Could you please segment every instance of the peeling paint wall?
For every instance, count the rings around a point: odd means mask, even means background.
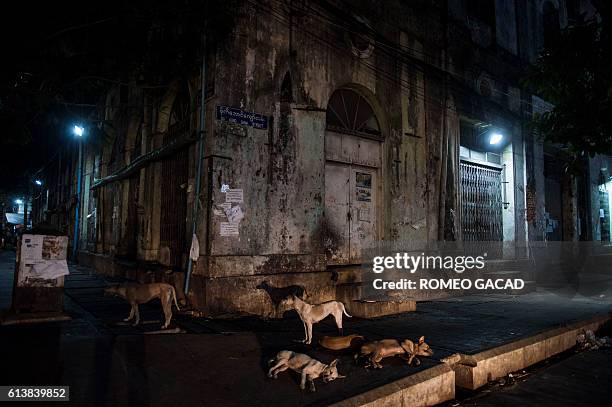
[[[304,284],[313,302],[334,298],[334,285],[325,263],[325,245],[334,240],[324,222],[325,202],[325,143],[327,103],[335,90],[348,87],[363,95],[374,110],[384,136],[380,169],[381,197],[378,210],[380,225],[378,235],[383,239],[417,239],[437,238],[437,197],[441,170],[438,165],[439,140],[442,129],[440,99],[442,85],[439,78],[426,75],[376,47],[370,57],[363,59],[355,55],[344,30],[311,17],[294,17],[292,27],[268,14],[245,7],[233,37],[219,48],[216,56],[215,97],[208,108],[210,115],[206,165],[209,170],[206,181],[210,196],[208,219],[201,219],[201,251],[195,274],[204,278],[207,303],[216,312],[232,310],[260,314],[266,309],[263,292],[253,288],[264,279],[281,284]],[[269,116],[269,129],[263,130],[222,122],[214,118],[214,106],[228,106]],[[230,207],[239,207],[244,216],[239,224],[237,235],[221,230],[228,221],[226,211]],[[292,79],[293,102],[281,102],[280,97],[281,84],[288,71]],[[423,40],[434,41],[430,38],[416,37],[407,26],[402,41],[408,46],[423,47]],[[223,185],[243,191],[243,202],[227,203]],[[278,7],[280,2],[270,1],[271,7]],[[390,34],[400,40],[400,31]],[[388,30],[388,25],[380,24],[381,29]]]
[[[327,256],[338,247],[340,239],[326,218],[326,110],[331,96],[337,89],[350,89],[364,98],[373,110],[380,128],[381,141],[347,135],[346,153],[359,140],[357,148],[381,154],[365,164],[378,183],[374,201],[377,238],[386,241],[418,241],[461,238],[458,185],[460,117],[467,116],[501,125],[512,134],[512,203],[507,213],[506,236],[519,240],[535,239],[542,230],[526,214],[528,184],[543,192],[540,162],[544,150],[531,134],[523,134],[520,122],[528,95],[522,95],[518,85],[520,61],[533,61],[539,39],[539,1],[496,1],[496,40],[485,46],[468,23],[464,2],[458,0],[447,3],[422,1],[378,3],[362,0],[349,3],[331,2],[330,9],[322,9],[316,4],[267,0],[256,7],[248,1],[236,9],[234,31],[223,42],[212,44],[208,64],[215,85],[205,104],[206,126],[201,195],[195,196],[197,149],[194,143],[187,148],[188,161],[185,259],[189,251],[193,205],[198,199],[201,205],[196,227],[200,250],[191,283],[191,302],[211,314],[244,313],[278,317],[270,296],[258,286],[265,282],[274,287],[301,285],[307,290],[311,303],[335,298],[336,288]],[[109,262],[131,251],[128,242],[135,240],[135,261],[148,264],[167,264],[168,250],[161,241],[162,162],[155,161],[140,169],[133,179],[109,184],[96,191],[96,240],[86,242],[98,256],[107,256]],[[102,117],[117,126],[105,128],[110,139],[87,153],[86,167],[102,178],[114,172],[109,163],[128,165],[133,157],[127,153],[139,143],[141,155],[162,147],[172,108],[180,89],[186,90],[190,101],[189,130],[196,131],[199,106],[199,61],[194,61],[192,77],[173,80],[166,89],[130,91],[127,98],[134,110],[122,111],[114,106],[121,90],[110,88]],[[220,105],[267,117],[267,129],[218,120],[215,112]],[[377,42],[355,27],[348,31],[344,19],[356,15],[390,42]],[[536,193],[534,206],[537,218],[544,209],[543,194]],[[112,150],[116,143],[128,147],[120,152]],[[65,168],[66,178],[75,168]]]

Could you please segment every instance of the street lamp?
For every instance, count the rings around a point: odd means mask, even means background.
[[[19,205],[23,204],[23,200],[19,199],[15,199],[15,204]]]
[[[75,214],[74,231],[72,251],[72,258],[76,261],[78,251],[79,233],[79,217],[81,198],[81,189],[82,167],[83,156],[82,145],[82,140],[85,130],[81,125],[75,124],[73,127],[73,134],[78,138],[79,148],[78,160],[77,173],[77,188],[76,193],[77,199],[75,207]]]
[[[82,126],[78,125],[74,125],[73,130],[73,132],[76,136],[81,137],[82,137],[84,133],[84,129]]]
[[[37,179],[33,182],[38,186],[42,186],[43,184],[44,183],[40,180]]]
[[[503,135],[501,133],[495,132],[490,135],[489,142],[490,145],[496,145],[500,143],[503,139]]]

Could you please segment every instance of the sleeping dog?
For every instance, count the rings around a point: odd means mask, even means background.
[[[327,383],[339,378],[344,378],[345,376],[339,375],[337,368],[338,358],[327,365],[307,355],[285,350],[279,352],[276,356],[268,362],[273,365],[268,372],[268,377],[276,379],[278,374],[283,371],[290,369],[301,374],[301,379],[300,388],[304,390],[307,379],[309,382],[311,392],[316,391],[314,383],[314,379],[322,376],[323,381]]]
[[[406,355],[409,366],[414,359],[416,365],[420,365],[420,360],[415,356],[432,356],[434,352],[425,341],[424,336],[421,336],[417,344],[407,339],[400,342],[395,339],[386,339],[378,341],[368,342],[362,346],[359,353],[354,356],[356,360],[363,357],[368,357],[368,363],[366,367],[382,368],[381,360],[387,357],[399,355]]]
[[[332,350],[341,350],[349,348],[355,346],[356,348],[358,342],[363,343],[364,341],[364,336],[356,334],[353,334],[345,336],[335,336],[337,337],[329,336],[325,336],[319,340],[319,345],[325,348]]]

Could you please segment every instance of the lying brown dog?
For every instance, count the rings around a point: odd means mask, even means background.
[[[369,362],[366,367],[372,366],[376,368],[382,368],[381,360],[387,357],[399,355],[407,355],[408,365],[414,360],[417,366],[421,363],[416,356],[432,356],[434,352],[425,341],[424,336],[421,336],[417,344],[407,339],[400,342],[395,339],[386,339],[367,343],[362,346],[359,353],[355,355],[355,359],[363,357],[368,357]]]
[[[168,327],[170,323],[172,315],[172,300],[179,311],[180,309],[177,302],[175,289],[172,285],[164,283],[150,283],[148,284],[120,284],[109,287],[104,290],[105,295],[117,296],[126,300],[131,306],[131,310],[129,316],[123,320],[128,321],[135,319],[133,326],[136,326],[139,322],[139,304],[145,303],[155,298],[159,298],[161,302],[165,318],[165,323],[162,327],[163,330]]]
[[[319,345],[325,348],[332,350],[340,350],[350,348],[352,345],[354,340],[364,340],[364,337],[362,335],[352,334],[353,335],[330,337],[332,336],[325,336],[319,340]]]

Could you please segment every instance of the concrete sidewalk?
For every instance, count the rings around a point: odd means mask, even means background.
[[[386,359],[382,370],[367,370],[354,364],[352,354],[330,352],[294,342],[303,338],[303,326],[293,311],[283,320],[263,321],[253,317],[230,320],[214,320],[177,316],[175,322],[187,333],[179,334],[149,335],[145,332],[160,329],[162,313],[158,302],[142,306],[141,319],[147,323],[137,328],[118,323],[129,311],[129,306],[120,300],[102,296],[102,289],[108,282],[87,268],[75,266],[66,282],[66,310],[75,318],[68,322],[41,325],[0,327],[0,335],[4,346],[0,347],[0,357],[16,368],[3,371],[2,384],[63,384],[71,386],[71,396],[76,405],[151,405],[155,406],[248,405],[328,405],[368,391],[440,364],[439,359],[454,353],[474,354],[572,322],[611,312],[612,306],[605,298],[568,297],[542,292],[516,297],[498,295],[465,297],[439,301],[420,303],[416,312],[368,320],[345,319],[345,333],[360,333],[370,339],[393,338],[410,338],[414,340],[423,335],[436,353],[433,358],[423,358],[420,367],[408,367],[400,360]],[[297,374],[283,372],[276,381],[266,377],[267,360],[283,349],[305,352],[325,362],[340,358],[339,371],[349,377],[327,384],[317,382],[317,393],[299,391]],[[3,252],[0,256],[0,284],[8,283],[7,275],[15,255]],[[337,334],[333,322],[326,320],[314,327],[315,338],[325,334]]]

